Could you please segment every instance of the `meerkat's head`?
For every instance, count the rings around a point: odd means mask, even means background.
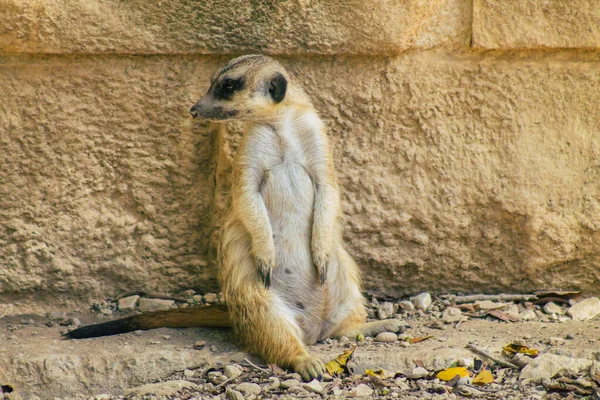
[[[309,102],[304,92],[293,84],[289,75],[278,62],[268,57],[260,55],[245,55],[232,60],[224,67],[216,71],[211,78],[211,85],[208,91],[190,110],[192,117],[214,121],[227,121],[231,120],[254,121],[269,120],[277,117],[286,105]]]

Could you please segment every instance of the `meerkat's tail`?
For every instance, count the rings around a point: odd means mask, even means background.
[[[63,337],[67,339],[79,339],[114,335],[139,330],[146,330],[163,327],[183,328],[188,327],[230,327],[231,323],[229,317],[229,313],[226,305],[206,305],[206,306],[183,308],[146,313],[108,322],[82,327],[64,334]]]

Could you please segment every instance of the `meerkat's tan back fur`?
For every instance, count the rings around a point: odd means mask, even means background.
[[[335,172],[332,154],[324,126],[305,92],[276,60],[260,55],[250,55],[236,58],[214,74],[208,92],[191,110],[193,116],[220,122],[239,120],[245,122],[245,133],[234,160],[231,207],[224,223],[220,250],[221,260],[219,279],[229,311],[229,318],[238,337],[248,350],[260,356],[267,362],[291,368],[307,379],[320,376],[324,370],[323,362],[309,355],[306,346],[326,337],[354,336],[360,333],[369,335],[388,330],[397,331],[402,325],[397,319],[367,323],[358,267],[343,247],[339,189]]]

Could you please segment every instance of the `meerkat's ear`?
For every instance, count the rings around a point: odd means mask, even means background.
[[[268,90],[272,98],[275,103],[280,103],[285,97],[286,92],[287,88],[287,81],[285,77],[280,73],[276,73],[271,79],[269,83]]]

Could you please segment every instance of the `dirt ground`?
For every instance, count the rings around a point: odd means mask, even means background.
[[[597,385],[589,375],[590,363],[594,367],[600,356],[600,318],[582,322],[545,314],[540,307],[535,307],[537,319],[525,322],[505,322],[490,317],[464,318],[459,322],[443,323],[444,303],[436,300],[427,311],[402,311],[399,307],[395,316],[404,320],[408,327],[398,340],[384,344],[371,338],[358,341],[354,338],[335,340],[328,339],[310,348],[311,353],[328,362],[356,344],[352,360],[348,363],[355,375],[337,378],[327,377],[321,382],[308,386],[303,383],[287,389],[283,382],[299,378],[293,374],[271,369],[238,348],[230,331],[222,329],[161,329],[86,340],[61,340],[61,333],[73,328],[50,320],[63,317],[63,324],[72,323],[75,317],[84,325],[124,316],[120,313],[110,316],[85,311],[63,315],[32,315],[0,319],[0,382],[6,399],[179,399],[332,398],[360,397],[367,398],[525,398],[532,399],[595,396]],[[539,350],[538,361],[544,355],[556,354],[558,360],[577,360],[586,365],[577,369],[569,366],[558,378],[580,380],[578,389],[562,380],[555,385],[548,380],[523,379],[523,370],[502,366],[466,348],[470,343],[485,349],[497,359],[508,360],[502,353],[502,347],[515,341]],[[449,383],[435,378],[438,372],[455,364],[464,365],[475,375],[473,365],[475,358],[484,361],[484,368],[492,372],[494,383],[483,385]],[[241,373],[233,378],[223,378],[224,368],[235,364]],[[365,375],[365,370],[383,368],[386,373],[378,378]],[[520,358],[523,363],[530,362],[530,370],[535,360],[525,356]],[[371,304],[371,315],[375,316],[379,304]],[[141,385],[158,383],[146,389]]]

